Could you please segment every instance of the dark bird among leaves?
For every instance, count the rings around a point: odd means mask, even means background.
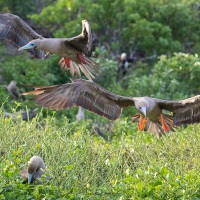
[[[71,81],[73,82],[60,85],[46,86],[30,86],[36,90],[24,93],[24,95],[28,95],[32,94],[37,96],[32,98],[37,104],[42,106],[42,107],[59,110],[59,109],[70,108],[76,106],[81,106],[81,107],[97,114],[105,117],[111,120],[115,120],[119,118],[123,108],[131,106],[135,106],[139,113],[133,117],[133,121],[138,123],[138,128],[140,131],[144,130],[154,134],[158,137],[167,132],[175,129],[177,125],[191,124],[200,122],[200,95],[194,97],[179,101],[163,100],[155,98],[147,97],[130,97],[120,96],[110,92],[100,86],[92,81],[79,79],[76,79]],[[172,112],[173,116],[168,115],[163,113],[163,109]]]
[[[91,29],[89,24],[86,20],[82,20],[82,32],[77,36],[70,38],[45,38],[37,33],[27,24],[19,17],[15,15],[7,13],[0,13],[0,38],[8,41],[20,47],[19,50],[23,50],[27,49],[32,55],[39,59],[44,59],[48,53],[60,55],[62,58],[59,63],[60,66],[67,71],[69,70],[72,75],[76,74],[80,77],[81,76],[79,68],[80,68],[87,78],[91,80],[98,74],[98,64],[89,58],[92,53],[92,34]]]

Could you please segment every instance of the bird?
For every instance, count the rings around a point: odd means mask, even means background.
[[[87,20],[82,20],[82,32],[78,35],[74,37],[68,38],[45,38],[37,33],[27,24],[18,16],[10,13],[0,13],[0,39],[9,41],[19,47],[19,51],[23,50],[27,50],[35,57],[39,59],[43,59],[49,54],[54,54],[59,55],[62,57],[58,64],[66,71],[69,70],[72,76],[75,74],[81,76],[80,69],[89,80],[93,80],[98,73],[98,66],[99,66],[96,62],[89,58],[91,56],[93,43],[92,38],[92,32],[89,24]]]
[[[11,96],[15,99],[13,100],[18,100],[20,96],[24,102],[25,100],[25,99],[23,95],[21,95],[22,93],[21,89],[17,87],[17,82],[14,80],[13,80],[7,85],[3,85],[4,88],[7,89],[8,93],[9,91],[10,96]]]
[[[86,119],[85,118],[84,109],[81,107],[79,107],[78,112],[76,115],[76,120],[79,121]]]
[[[80,106],[85,109],[89,111],[105,117],[113,121],[119,118],[121,114],[123,109],[130,106],[134,106],[139,113],[133,116],[133,122],[138,122],[138,131],[148,131],[152,134],[154,134],[159,137],[165,134],[170,131],[175,131],[178,126],[186,124],[191,124],[200,122],[200,95],[195,96],[187,99],[177,101],[171,100],[164,100],[150,97],[146,96],[142,97],[131,97],[121,96],[113,93],[105,89],[99,85],[89,80],[79,79],[71,79],[72,82],[58,85],[46,86],[28,86],[35,90],[23,93],[25,95],[36,95],[30,99],[35,101],[36,104],[46,108],[58,110],[66,108],[70,108],[76,106]],[[172,115],[164,113],[165,110],[172,113]]]
[[[7,118],[13,117],[12,118],[14,122],[15,122],[18,116],[20,116],[23,121],[27,121],[28,123],[28,121],[36,116],[38,112],[38,108],[35,108],[35,109],[28,111],[21,111],[14,113],[10,113],[6,112],[2,113],[4,114],[3,116]]]
[[[28,163],[28,169],[27,171],[23,169],[21,170],[20,171],[21,176],[26,179],[24,182],[25,184],[25,182],[32,183],[35,181],[39,182],[37,183],[42,183],[37,179],[41,177],[42,177],[43,173],[44,175],[44,169],[45,171],[46,167],[42,158],[38,156],[33,156]]]

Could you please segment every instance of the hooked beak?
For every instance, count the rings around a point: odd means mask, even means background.
[[[144,115],[146,118],[146,115],[147,107],[141,107],[141,111]]]
[[[19,48],[18,51],[29,49],[31,49],[35,47],[36,46],[30,45],[32,44],[29,44],[25,45]]]
[[[28,173],[28,183],[31,183],[33,176],[33,174]]]

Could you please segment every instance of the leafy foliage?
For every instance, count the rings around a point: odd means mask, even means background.
[[[128,89],[129,93],[130,91],[129,95],[136,96],[149,96],[167,99],[172,99],[176,100],[186,98],[195,95],[199,94],[199,82],[200,80],[198,75],[200,71],[200,59],[196,53],[195,55],[180,53],[174,53],[174,57],[161,56],[158,61],[151,70],[151,73],[140,76],[141,72],[141,68],[139,68],[131,74],[128,80],[129,84]]]
[[[199,142],[199,125],[189,126],[159,140],[147,133],[138,133],[136,125],[132,123],[130,118],[123,117],[114,123],[113,135],[106,141],[96,135],[94,128],[94,122],[109,123],[106,119],[86,111],[86,120],[81,122],[73,121],[78,108],[56,112],[44,108],[32,122],[26,123],[19,118],[14,121],[12,119],[0,117],[0,152],[1,156],[0,171],[0,199],[122,199],[200,199],[200,186],[199,171],[200,167]],[[54,37],[70,37],[80,33],[82,19],[88,19],[98,39],[100,45],[94,50],[98,57],[96,61],[100,64],[100,73],[95,82],[115,93],[128,96],[149,96],[167,99],[183,99],[199,93],[199,65],[200,61],[198,55],[200,47],[199,34],[199,2],[194,0],[174,0],[170,1],[150,0],[128,0],[124,1],[98,0],[69,1],[65,0],[15,1],[0,1],[1,11],[11,12],[20,16],[24,19],[32,18],[38,27],[47,27]],[[60,71],[57,63],[59,59],[56,55],[44,61],[33,60],[26,54],[17,56],[8,55],[5,49],[5,45],[0,45],[0,84],[8,84],[11,80],[15,80],[23,91],[27,90],[19,84],[20,82],[32,85],[48,85],[65,83],[69,81],[69,75]],[[19,173],[20,169],[27,166],[27,161],[34,155],[39,155],[44,158],[49,174],[54,176],[48,183],[42,178],[43,185],[23,185]],[[23,102],[11,101],[6,90],[0,87],[2,109],[1,114],[5,111],[15,112],[35,107],[34,103],[27,100]],[[140,62],[132,64],[136,68],[131,68],[121,82],[117,82],[117,57],[123,50]],[[161,55],[153,61],[146,61],[145,57],[151,55]],[[134,113],[133,109],[125,109],[124,115]]]
[[[70,37],[80,32],[82,19],[87,19],[91,24],[96,33],[101,44],[105,44],[110,51],[114,52],[125,51],[134,53],[141,52],[142,54],[151,55],[155,53],[160,54],[177,51],[195,52],[199,53],[199,17],[198,3],[193,0],[186,1],[182,0],[165,1],[155,0],[143,1],[131,0],[123,1],[117,0],[113,2],[112,0],[90,1],[86,0],[82,1],[77,1],[57,0],[52,4],[44,8],[39,15],[35,14],[32,17],[36,22],[49,28],[53,33],[55,37]]]
[[[115,135],[112,142],[106,142],[101,138],[93,135],[89,120],[81,123],[68,123],[66,119],[61,128],[57,126],[57,120],[53,117],[47,117],[43,122],[37,117],[31,122],[27,123],[18,119],[15,124],[9,119],[0,118],[0,146],[1,158],[0,169],[1,199],[35,199],[111,199],[151,199],[196,199],[200,198],[200,186],[199,171],[200,167],[199,140],[199,125],[190,126],[175,133],[167,135],[159,140],[148,133],[137,133],[135,125],[126,120],[121,120],[117,122],[113,131]],[[21,184],[23,180],[19,174],[20,169],[27,167],[27,161],[34,155],[38,155],[43,158],[47,167],[46,176],[52,175],[52,179],[48,181],[41,179],[43,185],[25,185]]]

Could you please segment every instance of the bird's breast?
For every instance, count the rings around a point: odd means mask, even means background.
[[[155,107],[153,107],[148,110],[147,111],[147,116],[150,120],[155,121],[157,121],[158,120],[160,115],[162,112],[162,110],[160,109],[161,108],[156,105],[153,106]]]

